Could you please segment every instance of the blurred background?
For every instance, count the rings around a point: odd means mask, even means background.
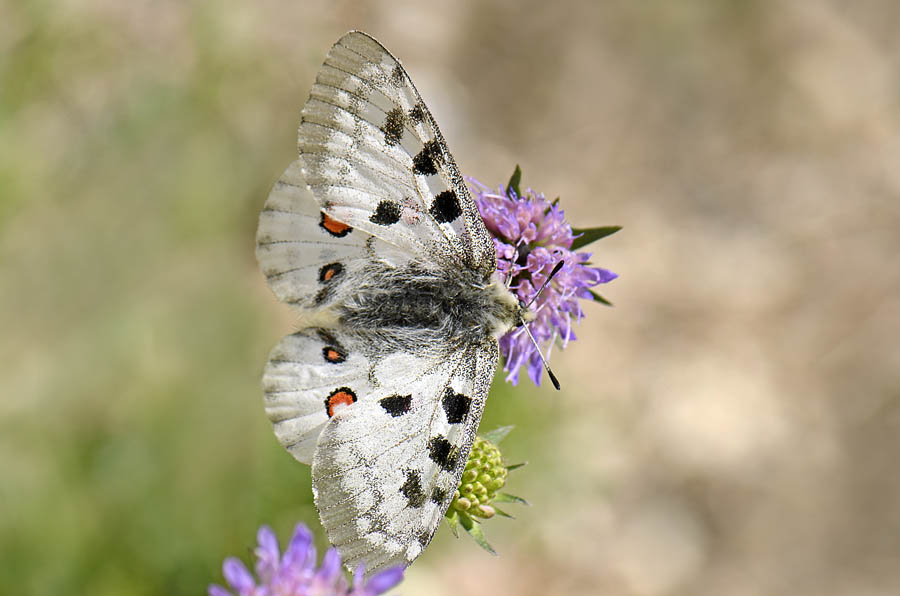
[[[888,595],[900,593],[900,82],[900,5],[892,1],[463,1],[438,5],[401,1],[220,2],[72,0],[63,2],[0,0],[0,592],[12,594],[203,594],[227,555],[247,556],[259,524],[270,523],[284,540],[299,519],[324,536],[311,503],[309,471],[278,446],[263,412],[259,379],[270,348],[293,327],[294,317],[268,290],[252,256],[257,216],[271,185],[294,158],[299,110],[330,44],[352,27],[374,34],[402,60],[440,124],[463,172],[497,186],[521,163],[525,185],[558,197],[575,226],[623,224],[624,231],[593,246],[595,262],[622,276],[601,291],[616,308],[589,304],[576,341],[552,359],[565,390],[496,381],[481,429],[516,424],[503,449],[510,461],[530,461],[506,486],[533,504],[484,525],[498,558],[444,529],[397,590],[404,594],[551,594],[627,596]]]

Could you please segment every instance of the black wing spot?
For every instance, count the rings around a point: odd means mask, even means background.
[[[448,472],[455,470],[458,457],[458,452],[454,446],[443,436],[438,436],[431,439],[428,444],[429,454],[430,459],[442,467],[442,469]]]
[[[393,146],[399,144],[404,130],[404,114],[402,109],[396,107],[388,113],[384,124],[382,130],[385,136],[385,140],[387,144]]]
[[[422,123],[425,118],[425,114],[423,106],[420,103],[411,108],[408,113],[408,116],[411,121],[415,123]]]
[[[376,210],[370,218],[370,222],[381,225],[391,225],[398,222],[401,217],[401,207],[398,203],[386,200],[382,200],[378,205]]]
[[[432,492],[431,497],[432,502],[441,505],[444,503],[447,498],[447,491],[439,487],[435,486]]]
[[[422,175],[434,175],[438,173],[437,164],[443,163],[443,156],[440,145],[436,140],[425,142],[423,149],[413,158],[413,167],[414,173]]]
[[[428,154],[427,149],[423,149],[420,153],[415,156],[413,160],[413,170],[415,174],[424,175],[433,175],[437,173],[437,170],[431,156]]]
[[[420,475],[416,472],[412,470],[406,470],[406,482],[400,488],[401,493],[407,498],[409,506],[415,508],[423,507],[426,497],[422,487]]]
[[[324,265],[319,271],[319,281],[322,283],[326,283],[331,281],[342,273],[344,268],[342,264],[338,262]]]
[[[411,405],[411,395],[402,396],[397,394],[380,399],[379,403],[387,413],[394,417],[398,417],[409,412]]]
[[[465,395],[456,393],[448,386],[442,399],[442,404],[446,414],[449,423],[456,424],[463,422],[467,416],[472,400]]]
[[[430,213],[438,223],[448,223],[453,221],[462,214],[458,198],[453,190],[446,190],[437,195],[430,209]]]

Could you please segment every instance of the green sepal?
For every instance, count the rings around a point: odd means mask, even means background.
[[[560,197],[557,197],[551,204],[552,206],[556,206],[558,205],[560,201]]]
[[[606,299],[592,290],[588,290],[592,296],[594,301],[599,302],[605,305],[611,307],[615,305]]]
[[[492,547],[487,541],[481,529],[480,524],[467,515],[465,516],[459,516],[460,524],[475,541],[480,546],[485,550],[493,555],[498,555]]]
[[[514,503],[521,504],[526,506],[530,505],[526,500],[520,497],[506,493],[498,493],[493,500],[493,503]]]
[[[495,445],[499,445],[502,440],[515,428],[513,425],[498,427],[480,436],[484,439]]]
[[[459,539],[458,525],[459,527],[459,516],[457,512],[452,510],[446,514],[445,517],[450,528],[455,538]]]
[[[523,463],[514,464],[506,466],[506,470],[511,471],[520,468],[526,465],[527,465],[528,462],[521,462]]]
[[[622,226],[603,226],[599,227],[582,229],[576,228],[572,228],[572,233],[578,237],[574,239],[570,250],[574,251],[604,237],[609,236],[622,229]]]
[[[507,195],[511,191],[515,192],[516,197],[521,197],[520,185],[522,174],[521,167],[517,164],[513,173],[507,185]]]
[[[491,505],[497,515],[507,518],[511,519],[515,519],[515,517],[507,513],[494,505]]]

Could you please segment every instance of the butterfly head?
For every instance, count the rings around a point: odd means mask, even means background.
[[[536,319],[536,313],[531,309],[530,305],[525,303],[522,299],[517,299],[517,316],[516,314],[517,321],[515,327],[520,327],[529,323],[530,323]]]

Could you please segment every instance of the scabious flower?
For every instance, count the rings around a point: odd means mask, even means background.
[[[564,260],[564,265],[536,300],[532,308],[537,318],[529,324],[529,329],[541,347],[560,339],[563,348],[576,338],[571,325],[585,317],[578,299],[594,300],[607,304],[606,300],[591,291],[591,287],[614,280],[618,275],[603,268],[589,266],[590,252],[573,252],[588,243],[619,230],[617,226],[578,230],[571,227],[558,204],[529,188],[523,193],[518,189],[522,171],[517,167],[508,185],[495,191],[470,177],[469,184],[482,217],[493,239],[498,259],[498,270],[510,283],[509,288],[526,304],[530,303],[558,263]],[[517,385],[520,367],[526,366],[531,379],[539,386],[543,366],[538,352],[521,326],[501,337],[500,346],[505,362],[506,380]],[[549,348],[545,356],[549,360]]]
[[[335,548],[331,548],[326,552],[320,567],[316,568],[317,556],[312,534],[304,524],[299,523],[296,528],[285,552],[281,555],[275,533],[267,526],[262,526],[257,533],[258,545],[254,552],[257,559],[255,566],[257,580],[239,559],[230,556],[223,563],[223,573],[231,591],[214,584],[208,587],[208,596],[376,596],[385,592],[401,581],[403,577],[403,567],[388,568],[365,580],[363,565],[356,569],[352,587],[343,574],[340,556]]]

